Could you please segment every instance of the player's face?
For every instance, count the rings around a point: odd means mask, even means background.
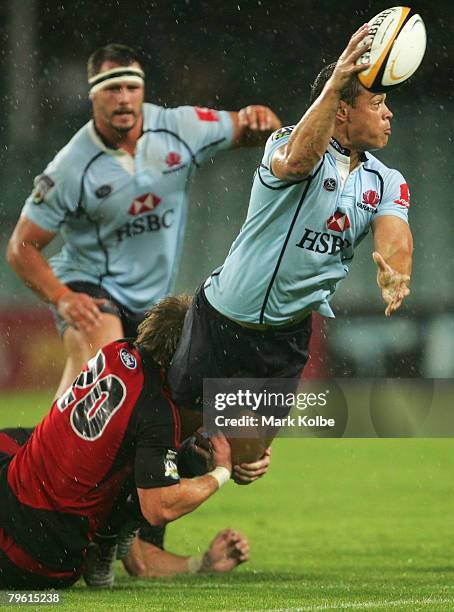
[[[96,123],[100,127],[103,125],[118,132],[126,133],[135,126],[141,115],[144,96],[144,86],[125,81],[110,85],[92,95],[93,111]],[[102,72],[119,66],[112,62],[104,62],[101,67],[100,72]],[[133,63],[130,67],[140,68],[139,63]]]
[[[364,90],[357,96],[354,107],[348,106],[348,121],[347,125],[350,148],[357,150],[380,149],[387,145],[391,130],[391,120],[393,115],[386,103],[386,94],[374,94],[368,91]]]

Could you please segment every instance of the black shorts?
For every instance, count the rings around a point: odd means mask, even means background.
[[[311,334],[311,315],[288,327],[270,326],[264,329],[256,329],[244,327],[221,314],[208,302],[202,286],[198,288],[186,317],[181,337],[168,371],[168,381],[173,397],[177,404],[202,408],[203,378],[230,378],[299,379],[309,356],[308,347]]]
[[[10,493],[8,481],[8,468],[14,454],[6,444],[6,437],[11,433],[11,439],[23,444],[27,435],[33,430],[18,429],[2,430],[0,433],[4,435],[3,441],[4,455],[10,453],[8,457],[0,461],[0,515],[0,590],[7,589],[47,590],[53,588],[67,588],[76,582],[80,576],[78,570],[62,572],[55,571],[46,567],[38,560],[33,559],[24,548],[11,537],[8,526],[11,522],[11,515],[7,513],[11,508],[6,508],[2,505]],[[20,516],[16,516],[19,526],[20,524]]]
[[[117,316],[121,321],[123,328],[123,336],[135,338],[137,334],[137,327],[143,321],[146,316],[146,312],[134,312],[124,306],[112,297],[102,286],[83,281],[73,281],[65,284],[73,291],[85,293],[94,298],[104,298],[109,302],[99,307],[101,312]],[[54,317],[59,335],[62,337],[69,325],[58,313],[54,307],[52,307]]]

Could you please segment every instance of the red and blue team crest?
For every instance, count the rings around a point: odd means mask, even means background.
[[[159,197],[152,193],[148,193],[141,196],[137,198],[135,198],[128,211],[129,214],[133,216],[141,214],[147,212],[151,211],[158,206],[161,200]]]
[[[350,228],[351,224],[348,215],[344,212],[338,210],[326,221],[327,229],[329,229],[338,232],[343,232]]]
[[[199,120],[203,121],[214,122],[219,122],[219,118],[218,114],[215,110],[206,108],[196,107],[195,106],[195,111],[199,119]]]
[[[408,184],[401,184],[400,187],[400,198],[395,200],[394,199],[394,203],[398,204],[408,209],[410,208],[410,197]]]
[[[373,190],[369,190],[363,193],[362,202],[365,204],[370,206],[374,208],[377,206],[380,201],[380,197],[378,193]]]

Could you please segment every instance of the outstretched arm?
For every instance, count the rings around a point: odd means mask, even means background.
[[[210,544],[205,553],[193,556],[181,556],[161,549],[154,545],[144,541],[137,536],[127,556],[123,560],[123,564],[130,575],[152,578],[188,573],[211,572],[227,572],[249,559],[249,543],[246,537],[239,532],[229,529],[225,529],[217,534]]]
[[[374,243],[373,259],[378,267],[377,274],[377,283],[381,291],[383,299],[387,305],[384,313],[388,317],[401,306],[402,302],[410,293],[409,286],[412,264],[413,241],[411,232],[407,223],[396,216],[386,215],[375,219],[372,224]]]
[[[264,144],[271,133],[281,127],[281,121],[271,109],[265,106],[259,105],[250,105],[236,112],[230,112],[230,116],[233,124],[234,132],[232,148],[236,148],[248,146],[256,146]]]
[[[339,58],[333,73],[317,100],[313,103],[293,130],[288,143],[277,149],[273,155],[272,164],[272,170],[275,176],[281,179],[291,181],[300,180],[307,177],[323,156],[327,148],[335,127],[335,121],[341,98],[341,92],[352,78],[356,78],[359,72],[368,68],[368,62],[356,66],[356,61],[371,45],[367,45],[358,48],[358,44],[369,34],[366,23],[352,36],[346,48]]]

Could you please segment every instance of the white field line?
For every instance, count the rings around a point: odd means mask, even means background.
[[[246,586],[246,583],[230,583],[200,582],[196,581],[192,582],[180,582],[176,583],[169,581],[161,581],[157,579],[153,581],[153,588],[165,588],[174,589],[177,583],[178,587],[193,589],[212,587],[210,589],[237,589]],[[256,582],[247,584],[247,589],[261,589],[266,588],[272,590],[294,589],[295,587],[293,583],[283,584],[271,584],[268,582]],[[448,590],[450,591],[454,589],[454,585],[436,584],[431,584],[429,586],[434,589],[439,589],[444,591]],[[313,608],[284,608],[282,609],[270,609],[269,612],[284,612],[292,610],[299,611]],[[324,585],[324,590],[342,589],[345,584],[333,584],[331,585]],[[454,598],[447,601],[454,603]],[[138,586],[139,591],[143,585]],[[315,609],[325,609],[323,607]],[[431,598],[425,598],[429,601]]]
[[[373,609],[402,606],[408,607],[417,605],[421,606],[450,604],[454,604],[454,598],[424,598],[422,599],[404,599],[385,601],[372,601],[348,603],[326,604],[290,608],[268,609],[267,612],[307,612],[312,611],[335,610],[362,609]],[[254,612],[252,610],[244,612]],[[237,612],[233,610],[228,612]]]

